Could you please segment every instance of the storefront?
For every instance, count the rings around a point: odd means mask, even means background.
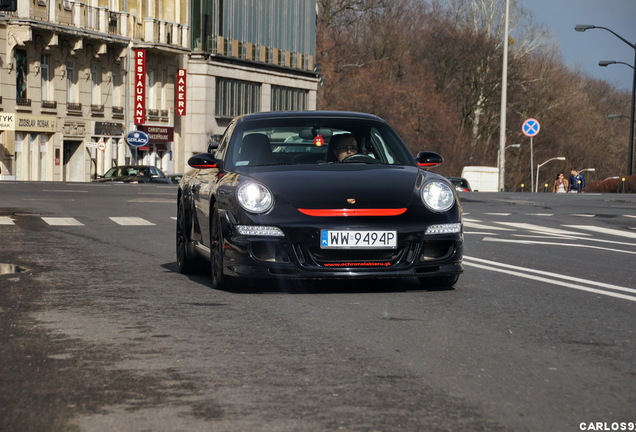
[[[88,145],[90,147],[91,165],[91,179],[94,179],[97,175],[102,175],[112,167],[120,164],[119,161],[126,161],[126,163],[130,163],[132,155],[123,138],[124,132],[124,123],[103,122],[95,121],[91,141]]]
[[[148,145],[136,148],[138,152],[137,159],[139,164],[150,165],[155,166],[166,173],[173,173],[173,162],[174,126],[137,125],[137,129],[148,134],[150,141]]]
[[[36,181],[49,181],[54,179],[53,153],[57,123],[55,116],[40,116],[16,113],[3,113],[0,117],[0,179],[5,180]]]

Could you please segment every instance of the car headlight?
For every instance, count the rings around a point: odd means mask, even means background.
[[[269,189],[261,183],[253,182],[245,182],[238,186],[237,193],[237,199],[242,208],[249,212],[256,213],[264,213],[270,210],[273,205],[273,196]]]
[[[429,209],[436,212],[443,212],[452,208],[455,203],[454,194],[450,186],[445,183],[438,181],[432,181],[425,184],[421,191],[422,200]]]

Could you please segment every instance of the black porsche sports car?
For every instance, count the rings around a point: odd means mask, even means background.
[[[178,269],[183,273],[197,271],[201,265],[210,267],[212,288],[227,288],[234,278],[348,279],[353,278],[419,278],[422,283],[434,286],[450,286],[456,283],[462,270],[463,233],[461,208],[455,189],[448,180],[426,170],[442,163],[442,156],[432,152],[421,152],[414,158],[394,130],[382,119],[368,114],[345,112],[309,111],[260,113],[237,117],[230,124],[219,142],[206,153],[192,156],[187,163],[195,169],[185,174],[179,185],[176,242]]]

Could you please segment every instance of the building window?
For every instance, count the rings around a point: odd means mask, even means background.
[[[111,84],[112,86],[112,107],[119,107],[123,105],[121,103],[122,97],[121,80],[120,65],[116,63],[113,65],[112,72],[112,80]]]
[[[78,103],[79,101],[78,89],[77,78],[77,72],[75,66],[75,60],[67,60],[66,63],[67,92],[67,103]]]
[[[28,96],[27,90],[28,86],[27,83],[28,69],[27,54],[25,50],[19,50],[15,50],[16,81],[16,99],[20,99],[25,100]]]
[[[158,84],[159,87],[158,94],[157,108],[163,109],[167,106],[166,93],[167,86],[166,79],[166,75],[165,71],[160,71],[160,80]]]
[[[39,164],[40,167],[39,180],[43,181],[47,180],[47,160],[48,160],[47,156],[48,150],[49,136],[44,134],[40,135]]]
[[[91,64],[92,95],[92,105],[101,105],[101,76],[99,64],[95,62]]]
[[[157,109],[156,102],[156,79],[154,70],[147,70],[147,81],[146,108],[151,109]]]
[[[261,85],[257,83],[236,80],[223,78],[218,78],[216,92],[216,116],[221,117],[233,117],[244,114],[260,112],[260,99]]]
[[[52,72],[50,66],[50,55],[42,55],[40,63],[41,87],[41,101],[51,101],[54,99],[53,94],[53,87]]]
[[[295,111],[306,110],[307,108],[308,91],[300,89],[280,86],[272,86],[271,111]]]

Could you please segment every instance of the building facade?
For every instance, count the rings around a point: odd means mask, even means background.
[[[209,141],[221,134],[232,116],[258,111],[314,109],[318,79],[314,69],[316,0],[89,0],[85,2],[68,0],[18,0],[16,10],[0,13],[0,180],[39,181],[89,181],[117,164],[139,163],[157,166],[168,173],[186,171],[189,156],[206,150]],[[150,140],[141,146],[127,144],[127,135],[135,131],[145,131]]]
[[[218,138],[233,117],[253,112],[297,110],[316,110],[316,96],[318,81],[315,63],[316,0],[194,0],[191,6],[192,16],[192,52],[188,61],[188,104],[191,114],[185,118],[185,143],[177,160],[179,166],[184,166],[189,156],[206,150],[208,143]]]

